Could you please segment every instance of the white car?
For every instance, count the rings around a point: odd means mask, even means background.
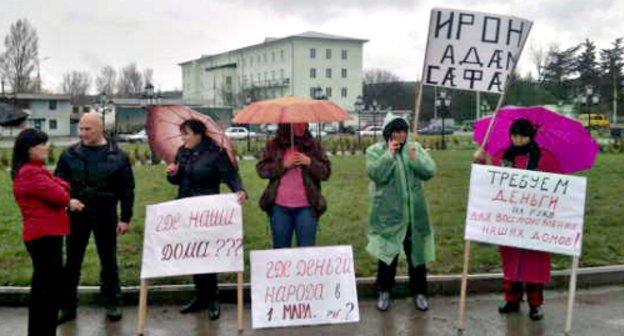
[[[254,138],[258,135],[254,132],[249,132],[246,128],[242,127],[230,127],[225,130],[225,132],[226,136],[231,139],[236,140],[247,139],[248,137],[250,138]]]
[[[361,130],[359,131],[355,134],[359,134],[361,136],[382,136],[383,131],[383,127],[381,126],[368,126]]]
[[[143,129],[138,132],[133,134],[122,134],[118,135],[118,137],[119,141],[123,141],[133,143],[144,143],[148,141],[148,136],[145,129]]]

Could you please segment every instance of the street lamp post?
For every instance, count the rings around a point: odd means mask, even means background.
[[[440,90],[439,94],[435,101],[435,106],[440,108],[442,119],[442,128],[441,132],[442,138],[442,150],[447,148],[446,144],[445,135],[445,120],[447,116],[451,103],[451,97],[447,95],[446,90]]]
[[[379,106],[376,100],[373,100],[371,107],[373,115],[373,125],[376,126],[377,126],[376,118],[377,114],[377,110],[379,107]],[[376,142],[376,132],[377,131],[373,130],[374,141]]]
[[[362,144],[361,143],[361,112],[363,104],[363,99],[361,95],[358,95],[354,104],[356,110],[358,114],[358,128],[357,132],[358,138],[358,145]]]
[[[105,132],[106,130],[106,114],[110,109],[110,105],[112,105],[113,101],[108,99],[106,92],[102,92],[99,97],[98,105],[99,106],[95,109],[102,114],[102,121],[104,129]],[[116,128],[114,131],[115,131],[116,134]]]
[[[598,94],[594,94],[592,85],[585,85],[585,92],[581,93],[577,96],[576,100],[579,104],[579,106],[586,105],[587,123],[587,130],[591,132],[591,108],[592,104],[598,104],[599,100]]]

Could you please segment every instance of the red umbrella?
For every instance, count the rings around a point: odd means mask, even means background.
[[[208,116],[182,105],[152,105],[148,106],[147,125],[147,133],[151,150],[168,163],[173,163],[178,149],[183,143],[179,127],[184,121],[191,119],[197,119],[203,122],[207,128],[207,136],[214,140],[216,144],[225,149],[234,167],[238,167],[234,148],[230,140],[216,122]]]
[[[267,124],[278,123],[287,124],[317,122],[336,122],[353,119],[349,113],[333,102],[325,100],[318,100],[289,96],[275,99],[256,102],[251,104],[236,114],[233,120],[234,124]]]

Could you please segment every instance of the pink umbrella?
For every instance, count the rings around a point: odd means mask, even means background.
[[[189,119],[197,119],[203,122],[207,127],[206,135],[215,141],[217,145],[225,149],[234,167],[237,167],[236,153],[230,140],[218,124],[213,119],[206,115],[182,105],[153,105],[148,106],[147,125],[147,131],[151,150],[168,163],[174,162],[177,151],[183,143],[179,127],[183,122]]]
[[[592,168],[599,152],[599,145],[579,121],[549,110],[541,106],[527,107],[518,107],[508,106],[501,109],[496,116],[489,139],[484,150],[491,155],[497,155],[502,151],[511,146],[510,129],[514,121],[520,119],[528,119],[538,131],[535,140],[541,148],[545,148],[554,154],[563,173],[572,173],[587,170]],[[482,144],[492,118],[491,116],[480,119],[476,123],[474,138],[478,143]]]

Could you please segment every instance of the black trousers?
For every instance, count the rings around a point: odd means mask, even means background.
[[[197,274],[193,276],[194,281],[198,299],[206,302],[214,299],[218,299],[218,275],[215,273],[208,274]]]
[[[62,300],[62,307],[71,309],[76,307],[77,303],[77,288],[80,281],[82,264],[91,233],[92,231],[94,236],[101,267],[100,278],[100,293],[105,304],[114,304],[120,289],[119,275],[116,252],[117,248],[117,235],[116,231],[117,223],[117,219],[100,220],[85,216],[73,214],[70,221],[71,229],[70,235],[66,238],[67,257],[64,269],[64,288]]]
[[[60,302],[60,289],[62,278],[62,258],[63,240],[62,236],[47,236],[24,243],[31,257],[33,265],[33,273],[31,283],[31,288],[29,306],[28,331],[28,335],[33,336],[41,336],[56,335],[57,318]]]
[[[411,256],[411,248],[412,244],[411,235],[411,231],[409,228],[402,246],[407,257],[409,280],[409,290],[412,295],[420,294],[427,295],[428,291],[427,278],[426,280],[427,270],[425,264],[414,266]],[[397,255],[389,265],[379,259],[378,264],[378,269],[376,282],[379,291],[391,291],[395,284],[395,280],[399,256]]]

